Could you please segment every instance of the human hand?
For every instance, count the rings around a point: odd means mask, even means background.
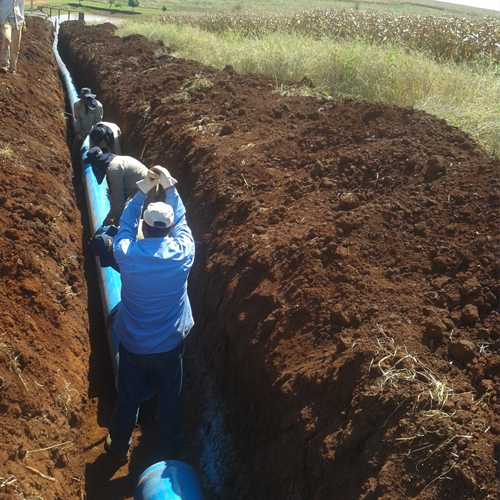
[[[77,140],[81,140],[82,138],[82,137],[80,133],[76,133],[75,136],[75,137]]]
[[[164,167],[157,165],[153,167],[152,166],[151,170],[159,174],[160,183],[162,187],[166,190],[173,188],[178,182],[175,178],[172,177],[168,170]]]
[[[160,184],[160,174],[155,171],[149,170],[145,178],[137,182],[136,184],[138,188],[143,194],[147,195],[150,190],[156,186]]]

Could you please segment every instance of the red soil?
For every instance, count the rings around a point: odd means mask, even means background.
[[[200,475],[207,499],[485,499],[498,497],[499,389],[499,161],[489,159],[480,146],[458,129],[420,111],[363,101],[288,97],[274,93],[275,83],[260,75],[239,76],[231,68],[221,71],[170,57],[166,48],[137,36],[118,39],[111,24],[92,27],[78,21],[61,25],[60,49],[77,86],[90,86],[104,105],[106,120],[120,124],[125,136],[125,152],[149,165],[166,165],[178,180],[197,244],[197,260],[189,281],[196,325],[187,341],[185,389],[183,393],[186,445],[183,457]],[[0,163],[2,171],[0,194],[0,417],[0,499],[24,498],[114,500],[132,497],[139,474],[157,459],[154,402],[146,402],[135,434],[131,464],[118,470],[103,453],[102,444],[115,398],[92,258],[87,254],[87,219],[81,182],[72,183],[62,89],[51,49],[51,23],[29,17],[19,63],[19,76],[5,75],[0,78]]]

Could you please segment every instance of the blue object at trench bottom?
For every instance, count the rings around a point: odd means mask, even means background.
[[[180,461],[171,460],[157,463],[145,470],[140,476],[133,500],[203,500],[201,488],[198,478],[192,468],[185,463]]]

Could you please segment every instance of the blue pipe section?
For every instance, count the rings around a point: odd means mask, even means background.
[[[198,478],[192,468],[184,462],[171,460],[157,463],[151,466],[142,473],[140,477],[135,491],[134,500],[203,500],[201,488]]]
[[[98,270],[98,278],[106,327],[107,338],[111,355],[113,372],[115,382],[117,386],[119,338],[114,329],[114,321],[120,300],[121,288],[121,281],[120,274],[110,267],[102,268],[96,256],[96,266]],[[92,170],[91,166],[84,163],[89,147],[89,140],[87,136],[81,149],[82,171],[82,178],[85,188],[87,204],[89,214],[91,234],[95,234],[96,230],[100,228],[110,208],[109,200],[107,194],[107,183],[98,184]],[[74,86],[72,78],[60,56],[57,49],[59,24],[55,20],[55,33],[53,45],[53,49],[58,66],[64,82],[72,109],[78,98],[78,93]]]

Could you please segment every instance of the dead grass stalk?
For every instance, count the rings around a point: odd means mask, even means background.
[[[27,391],[29,391],[28,387],[25,381],[22,376],[21,368],[20,364],[18,360],[19,356],[16,356],[14,350],[6,343],[0,341],[0,350],[0,354],[4,354],[7,359],[7,363],[10,371],[16,374],[20,380]],[[7,334],[2,328],[2,335],[0,335],[0,340]],[[2,388],[5,381],[2,378]]]
[[[412,401],[414,410],[422,409],[428,412],[428,416],[434,416],[441,412],[449,398],[453,396],[453,388],[445,381],[440,380],[430,367],[425,364],[414,355],[410,354],[405,346],[397,346],[392,338],[388,337],[381,327],[377,325],[380,333],[384,336],[384,340],[377,339],[377,344],[383,355],[377,363],[381,375],[380,382],[381,391],[386,386],[403,389],[405,400]]]

